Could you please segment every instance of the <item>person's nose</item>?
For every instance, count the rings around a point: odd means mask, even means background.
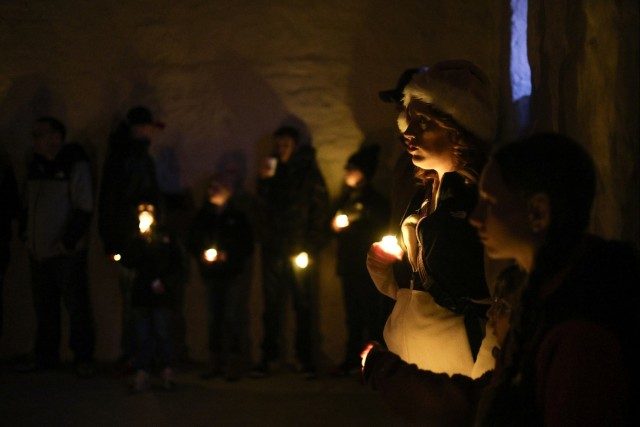
[[[469,218],[469,223],[474,227],[478,229],[482,227],[483,221],[483,205],[482,201],[478,201]]]

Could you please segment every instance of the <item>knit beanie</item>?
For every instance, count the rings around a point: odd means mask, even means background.
[[[411,81],[405,86],[403,102],[406,107],[412,99],[417,99],[431,105],[436,109],[451,116],[459,125],[476,136],[486,141],[493,141],[496,135],[497,119],[489,81],[484,72],[471,62],[466,60],[448,60],[437,63],[414,75]]]
[[[372,177],[377,166],[378,160],[378,154],[380,149],[379,145],[366,145],[361,148],[350,156],[347,162],[347,167],[354,167],[361,171],[368,179]]]

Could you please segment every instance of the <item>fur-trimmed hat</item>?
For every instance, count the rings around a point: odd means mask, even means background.
[[[451,116],[458,124],[481,139],[488,141],[494,140],[496,135],[497,119],[489,80],[483,71],[470,61],[464,60],[447,60],[435,64],[427,68],[426,71],[415,74],[410,82],[405,86],[403,102],[406,107],[412,99],[417,99],[431,105],[436,109]]]
[[[346,168],[355,168],[361,171],[367,178],[371,178],[375,172],[378,162],[378,154],[380,149],[379,145],[373,144],[364,146],[350,156],[347,162]]]

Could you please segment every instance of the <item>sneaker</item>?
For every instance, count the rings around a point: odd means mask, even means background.
[[[76,366],[75,368],[76,374],[79,378],[90,378],[94,376],[95,374],[95,368],[93,363],[91,362],[79,362]]]
[[[162,377],[164,389],[170,391],[174,391],[176,387],[175,380],[175,374],[173,369],[168,367],[166,367],[162,372]]]
[[[231,382],[240,380],[243,374],[243,365],[241,361],[235,358],[228,363],[225,372],[225,380]]]
[[[24,361],[26,362],[21,362],[15,365],[14,367],[14,371],[16,372],[23,373],[27,373],[34,372],[40,369],[41,369],[41,367],[37,362],[33,361]]]
[[[215,365],[216,366],[212,365],[205,371],[198,376],[202,379],[207,380],[212,379],[220,375],[221,375],[222,371],[219,366]]]
[[[253,367],[249,372],[248,375],[250,378],[259,379],[269,376],[270,372],[269,367],[269,363],[267,362],[261,362]]]
[[[312,380],[317,378],[317,370],[315,366],[306,364],[307,365],[303,365],[300,371],[301,374],[304,380]]]
[[[149,373],[143,370],[138,370],[135,375],[133,379],[132,388],[133,393],[140,393],[149,390],[151,387],[150,382],[150,378]]]

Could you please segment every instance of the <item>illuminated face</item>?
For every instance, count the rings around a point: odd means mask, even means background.
[[[512,193],[506,186],[502,178],[498,165],[491,160],[483,171],[479,184],[479,200],[470,218],[470,223],[477,229],[479,237],[485,247],[488,256],[493,259],[515,259],[521,267],[526,267],[534,249],[533,236],[529,226],[529,213],[526,200],[522,197]]]
[[[296,143],[292,137],[288,136],[279,136],[275,138],[275,151],[279,161],[283,163],[287,163],[290,159],[295,149]]]
[[[346,167],[345,172],[344,181],[347,186],[351,188],[356,188],[365,180],[365,176],[363,172],[359,169],[352,167]]]
[[[491,329],[496,338],[497,343],[500,348],[503,344],[509,329],[512,310],[512,306],[503,298],[497,298],[492,303],[487,312],[488,321],[488,325]]]
[[[131,131],[134,138],[138,139],[142,139],[146,140],[151,141],[158,131],[158,127],[152,123],[147,124],[141,124],[132,126]]]
[[[208,189],[209,202],[214,205],[218,206],[222,206],[227,202],[231,195],[231,190],[227,187],[218,182],[212,182]]]
[[[452,149],[451,130],[443,127],[435,120],[430,116],[427,104],[421,101],[416,100],[412,100],[409,104],[404,114],[404,122],[407,126],[403,133],[408,153],[412,156],[412,161],[414,165],[424,170],[435,170],[442,174],[443,173],[455,170],[455,164]]]

